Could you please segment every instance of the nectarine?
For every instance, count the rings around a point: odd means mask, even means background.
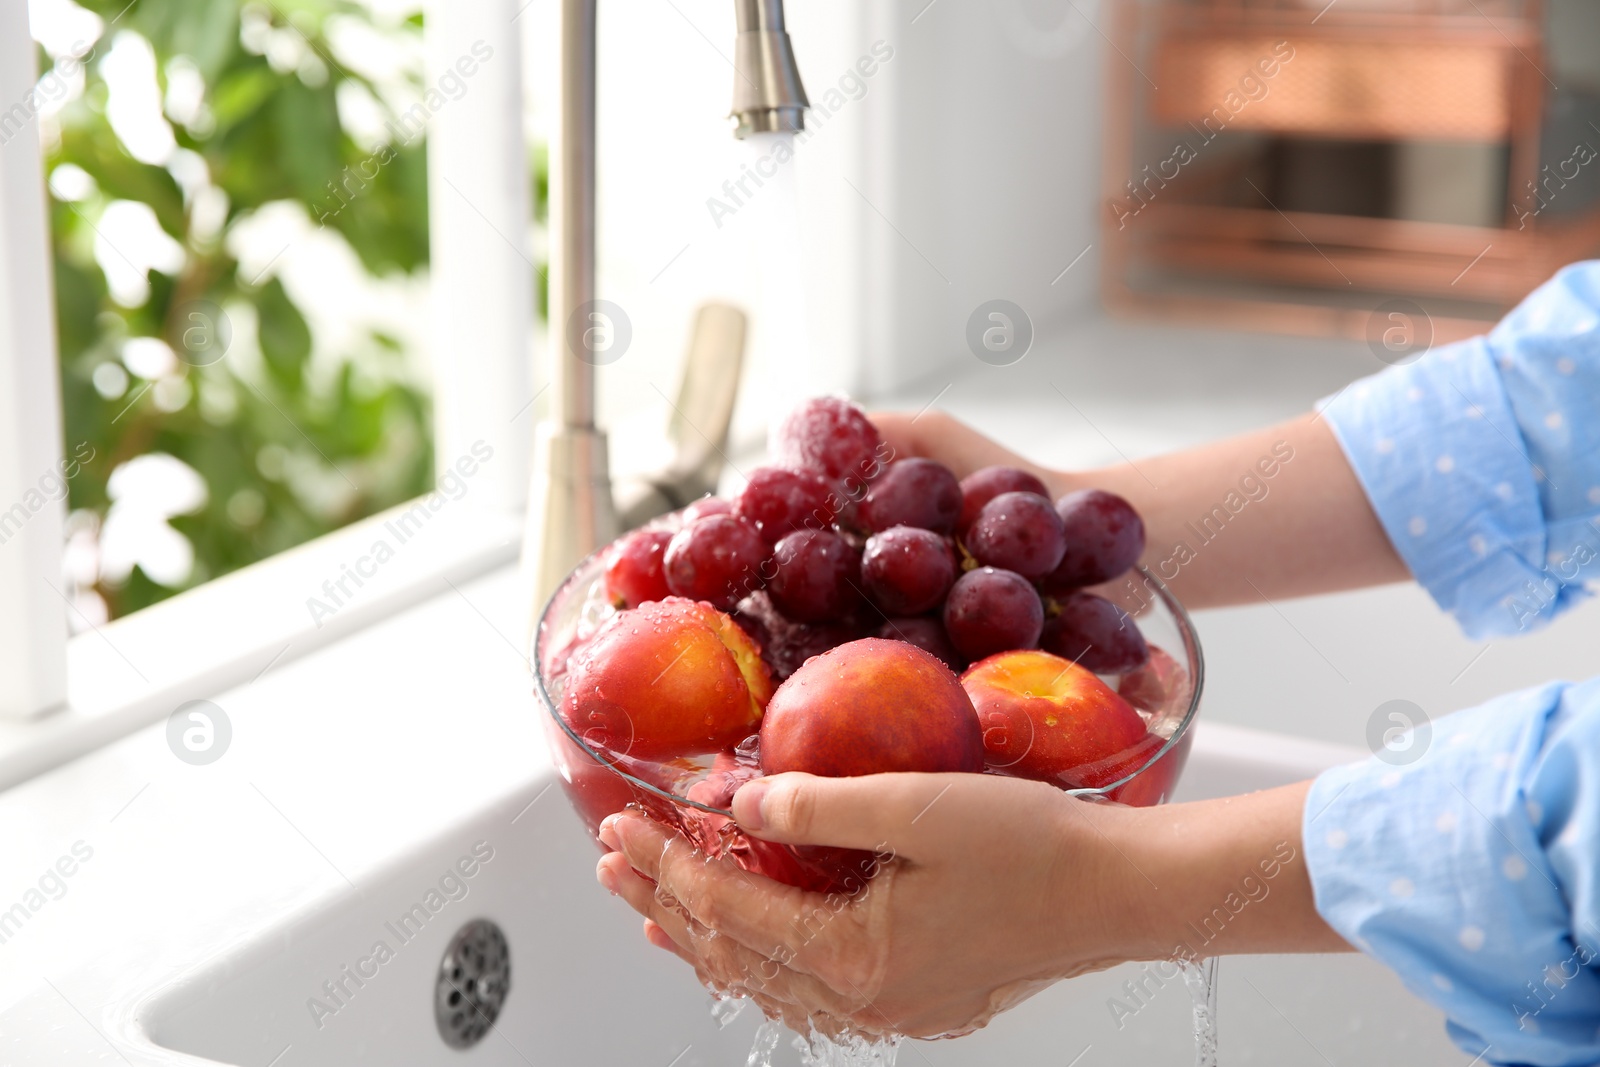
[[[760,767],[767,774],[795,771],[838,777],[897,771],[982,771],[983,763],[982,735],[973,706],[954,673],[933,655],[905,642],[864,637],[807,660],[773,695],[760,729]]]
[[[998,653],[968,668],[961,681],[979,715],[989,770],[1072,788],[1087,785],[1074,772],[1087,765],[1111,761],[1142,741],[1147,733],[1144,721],[1126,701],[1085,668],[1044,651],[1028,650]]]
[[[727,749],[755,731],[773,688],[756,644],[733,620],[705,604],[671,596],[621,613],[609,622],[574,658],[562,702],[561,717],[590,747],[638,759],[655,760]]]

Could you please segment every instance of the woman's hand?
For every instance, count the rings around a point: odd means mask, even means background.
[[[882,858],[882,870],[854,897],[809,893],[742,871],[730,859],[708,860],[674,833],[634,811],[611,817],[601,828],[602,841],[616,850],[598,863],[598,880],[646,917],[646,937],[683,958],[711,988],[746,994],[792,1027],[937,1036],[968,1032],[1056,980],[1130,960],[1245,952],[1334,951],[1348,948],[1317,916],[1300,853],[1300,818],[1308,783],[1236,798],[1138,810],[1077,800],[1047,785],[991,775],[882,774],[839,780],[787,773],[746,784],[732,804],[740,825],[755,837],[796,844],[823,844],[871,850]]]
[[[1055,497],[1083,488],[1100,488],[1123,496],[1139,511],[1146,527],[1147,547],[1142,561],[1191,609],[1315,594],[1405,580],[1409,575],[1378,520],[1327,421],[1313,415],[1197,447],[1098,470],[1066,472],[1036,466],[943,412],[928,411],[915,415],[880,412],[870,416],[897,456],[920,456],[943,462],[961,478],[989,464],[1015,466],[1040,476]]]
[[[932,459],[944,464],[961,479],[983,467],[999,465],[1015,467],[1036,474],[1058,496],[1080,487],[1070,475],[1042,467],[1009,450],[944,412],[930,410],[916,415],[894,412],[874,412],[869,416],[892,449],[894,458],[917,457]]]
[[[855,897],[807,893],[743,872],[730,862],[708,861],[666,828],[633,812],[614,817],[602,827],[602,841],[622,851],[601,860],[598,877],[657,927],[646,934],[696,967],[709,986],[751,994],[769,1011],[805,1032],[805,1022],[846,1023],[859,1030],[930,1036],[971,1030],[1054,980],[1125,959],[1126,948],[1107,937],[1114,926],[1097,891],[1120,881],[1115,867],[1126,863],[1104,846],[1094,824],[1105,815],[1047,785],[994,776],[893,774],[832,780],[791,773],[741,788],[733,804],[741,826],[770,841],[819,842],[874,851],[884,866]]]

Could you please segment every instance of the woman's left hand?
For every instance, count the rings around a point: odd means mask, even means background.
[[[601,826],[601,839],[615,851],[599,861],[597,878],[644,916],[646,937],[686,960],[713,989],[745,994],[798,1031],[893,1033],[927,1037],[966,1033],[1056,980],[1132,960],[1232,953],[1349,950],[1318,916],[1299,845],[1307,782],[1235,798],[1139,809],[1079,800],[1043,783],[977,774],[880,774],[846,779],[785,773],[745,784],[733,798],[734,815],[745,832],[770,841],[864,849],[882,857],[881,870],[854,896],[813,894],[743,871],[729,857],[709,861],[682,838],[635,811],[612,816]],[[1251,902],[1203,945],[1191,945],[1193,921],[1245,893]]]
[[[844,1023],[859,1031],[931,1036],[968,1032],[1054,980],[1119,962],[1135,948],[1114,938],[1115,887],[1138,874],[1106,844],[1107,824],[1123,822],[1132,812],[1078,801],[1047,785],[984,774],[887,774],[837,780],[790,773],[747,783],[734,799],[739,824],[767,840],[827,844],[874,851],[883,867],[855,896],[812,894],[742,871],[729,859],[709,861],[673,832],[635,812],[614,816],[601,827],[602,841],[619,851],[600,860],[598,879],[646,917],[646,936],[694,966],[708,986],[753,996],[766,1010],[805,1032],[807,1022],[829,1031]]]

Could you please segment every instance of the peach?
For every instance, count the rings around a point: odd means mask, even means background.
[[[1074,773],[1092,764],[1089,771],[1106,769],[1147,736],[1146,724],[1130,704],[1089,671],[1070,661],[1043,651],[1027,650],[995,654],[970,667],[961,679],[981,722],[988,769],[1002,773],[1045,781],[1071,789],[1090,784]]]
[[[898,771],[942,772],[955,771],[979,772],[983,767],[982,733],[973,706],[955,674],[932,654],[902,641],[867,638],[849,642],[805,661],[773,695],[760,729],[760,765],[766,774],[796,771],[839,777]]]
[[[733,620],[705,604],[671,596],[626,611],[613,618],[575,655],[560,708],[564,721],[594,749],[639,760],[661,760],[728,749],[756,730],[773,689],[757,646]]]
[[[1134,774],[1133,778],[1105,792],[1106,798],[1123,805],[1141,807],[1158,805],[1169,799],[1186,759],[1192,736],[1187,732],[1154,763],[1150,762],[1166,743],[1167,739],[1154,733],[1148,734],[1129,751],[1109,761],[1081,767],[1069,774],[1076,781],[1073,787],[1102,788]]]

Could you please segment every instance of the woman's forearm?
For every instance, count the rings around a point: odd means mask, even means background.
[[[1410,576],[1386,535],[1326,421],[1309,415],[1268,428],[1186,450],[1096,471],[1051,474],[1052,487],[1062,492],[1085,487],[1101,487],[1125,497],[1139,510],[1147,526],[1145,562],[1189,608],[1212,607],[1344,590],[1405,580]]]
[[[1127,936],[1123,952],[1133,959],[1198,958],[1230,954],[1350,951],[1350,947],[1317,914],[1302,843],[1302,814],[1310,782],[1245,795],[1148,809],[1105,809],[1110,818],[1102,827],[1116,855],[1127,863],[1111,922]]]

